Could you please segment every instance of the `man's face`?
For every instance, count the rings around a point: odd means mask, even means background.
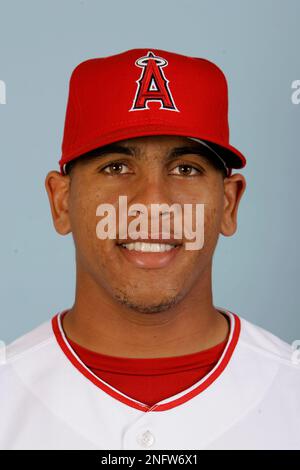
[[[228,235],[235,231],[234,215],[227,214],[226,208],[231,204],[233,211],[238,198],[230,184],[226,196],[226,182],[229,178],[224,179],[221,173],[203,157],[192,150],[198,146],[187,138],[175,136],[149,136],[120,141],[116,144],[123,148],[116,152],[112,152],[75,164],[70,176],[56,176],[63,179],[64,191],[64,230],[55,225],[60,233],[72,232],[76,249],[77,272],[80,278],[88,278],[102,290],[117,302],[124,304],[141,312],[154,312],[163,311],[176,304],[195,289],[203,277],[209,276],[213,253],[220,233]],[[185,250],[186,235],[172,242],[177,246],[168,251],[160,253],[149,253],[130,251],[122,245],[136,240],[119,240],[120,228],[118,224],[120,196],[127,196],[127,206],[138,203],[148,208],[149,243],[166,243],[160,240],[151,240],[151,204],[178,204],[183,208],[185,204],[192,204],[193,209],[198,204],[204,204],[204,246],[200,249]],[[96,228],[100,218],[95,214],[100,204],[111,204],[116,210],[116,239],[99,239],[96,233]],[[171,215],[170,238],[174,235],[174,219]],[[193,216],[193,229],[195,229],[195,210]],[[128,223],[133,220],[135,216],[128,216]],[[62,191],[58,182],[56,192]]]

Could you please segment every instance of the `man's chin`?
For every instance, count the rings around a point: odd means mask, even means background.
[[[139,299],[130,298],[127,296],[120,293],[116,295],[116,300],[121,304],[127,307],[136,312],[143,313],[147,314],[164,312],[170,309],[179,303],[181,299],[180,295],[175,296],[171,298],[153,299],[153,295],[151,300],[147,301],[146,299],[141,300]]]

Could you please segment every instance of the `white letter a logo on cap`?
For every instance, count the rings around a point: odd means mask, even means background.
[[[147,55],[136,60],[135,65],[142,68],[141,77],[136,81],[137,85],[137,90],[130,111],[146,110],[150,109],[148,103],[152,101],[157,101],[161,103],[160,109],[163,110],[175,111],[179,112],[176,106],[172,95],[168,85],[169,82],[165,76],[163,68],[168,65],[168,61],[156,55],[150,50]]]

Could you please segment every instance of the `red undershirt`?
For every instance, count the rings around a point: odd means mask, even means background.
[[[80,359],[96,376],[126,395],[142,403],[152,406],[158,402],[175,395],[180,392],[185,390],[197,382],[210,372],[219,360],[222,354],[228,340],[229,332],[227,337],[224,341],[213,347],[199,352],[181,356],[157,358],[128,358],[111,356],[91,351],[81,346],[67,338],[70,345]]]

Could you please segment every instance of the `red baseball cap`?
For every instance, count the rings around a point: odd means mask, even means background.
[[[62,174],[65,164],[94,149],[120,140],[149,135],[177,135],[202,140],[223,160],[228,168],[241,168],[245,166],[246,160],[242,153],[229,143],[228,104],[228,88],[225,76],[218,66],[206,59],[187,56],[168,51],[148,48],[140,48],[126,51],[115,55],[87,60],[79,64],[74,70],[71,76],[62,147],[62,154],[59,163]]]

